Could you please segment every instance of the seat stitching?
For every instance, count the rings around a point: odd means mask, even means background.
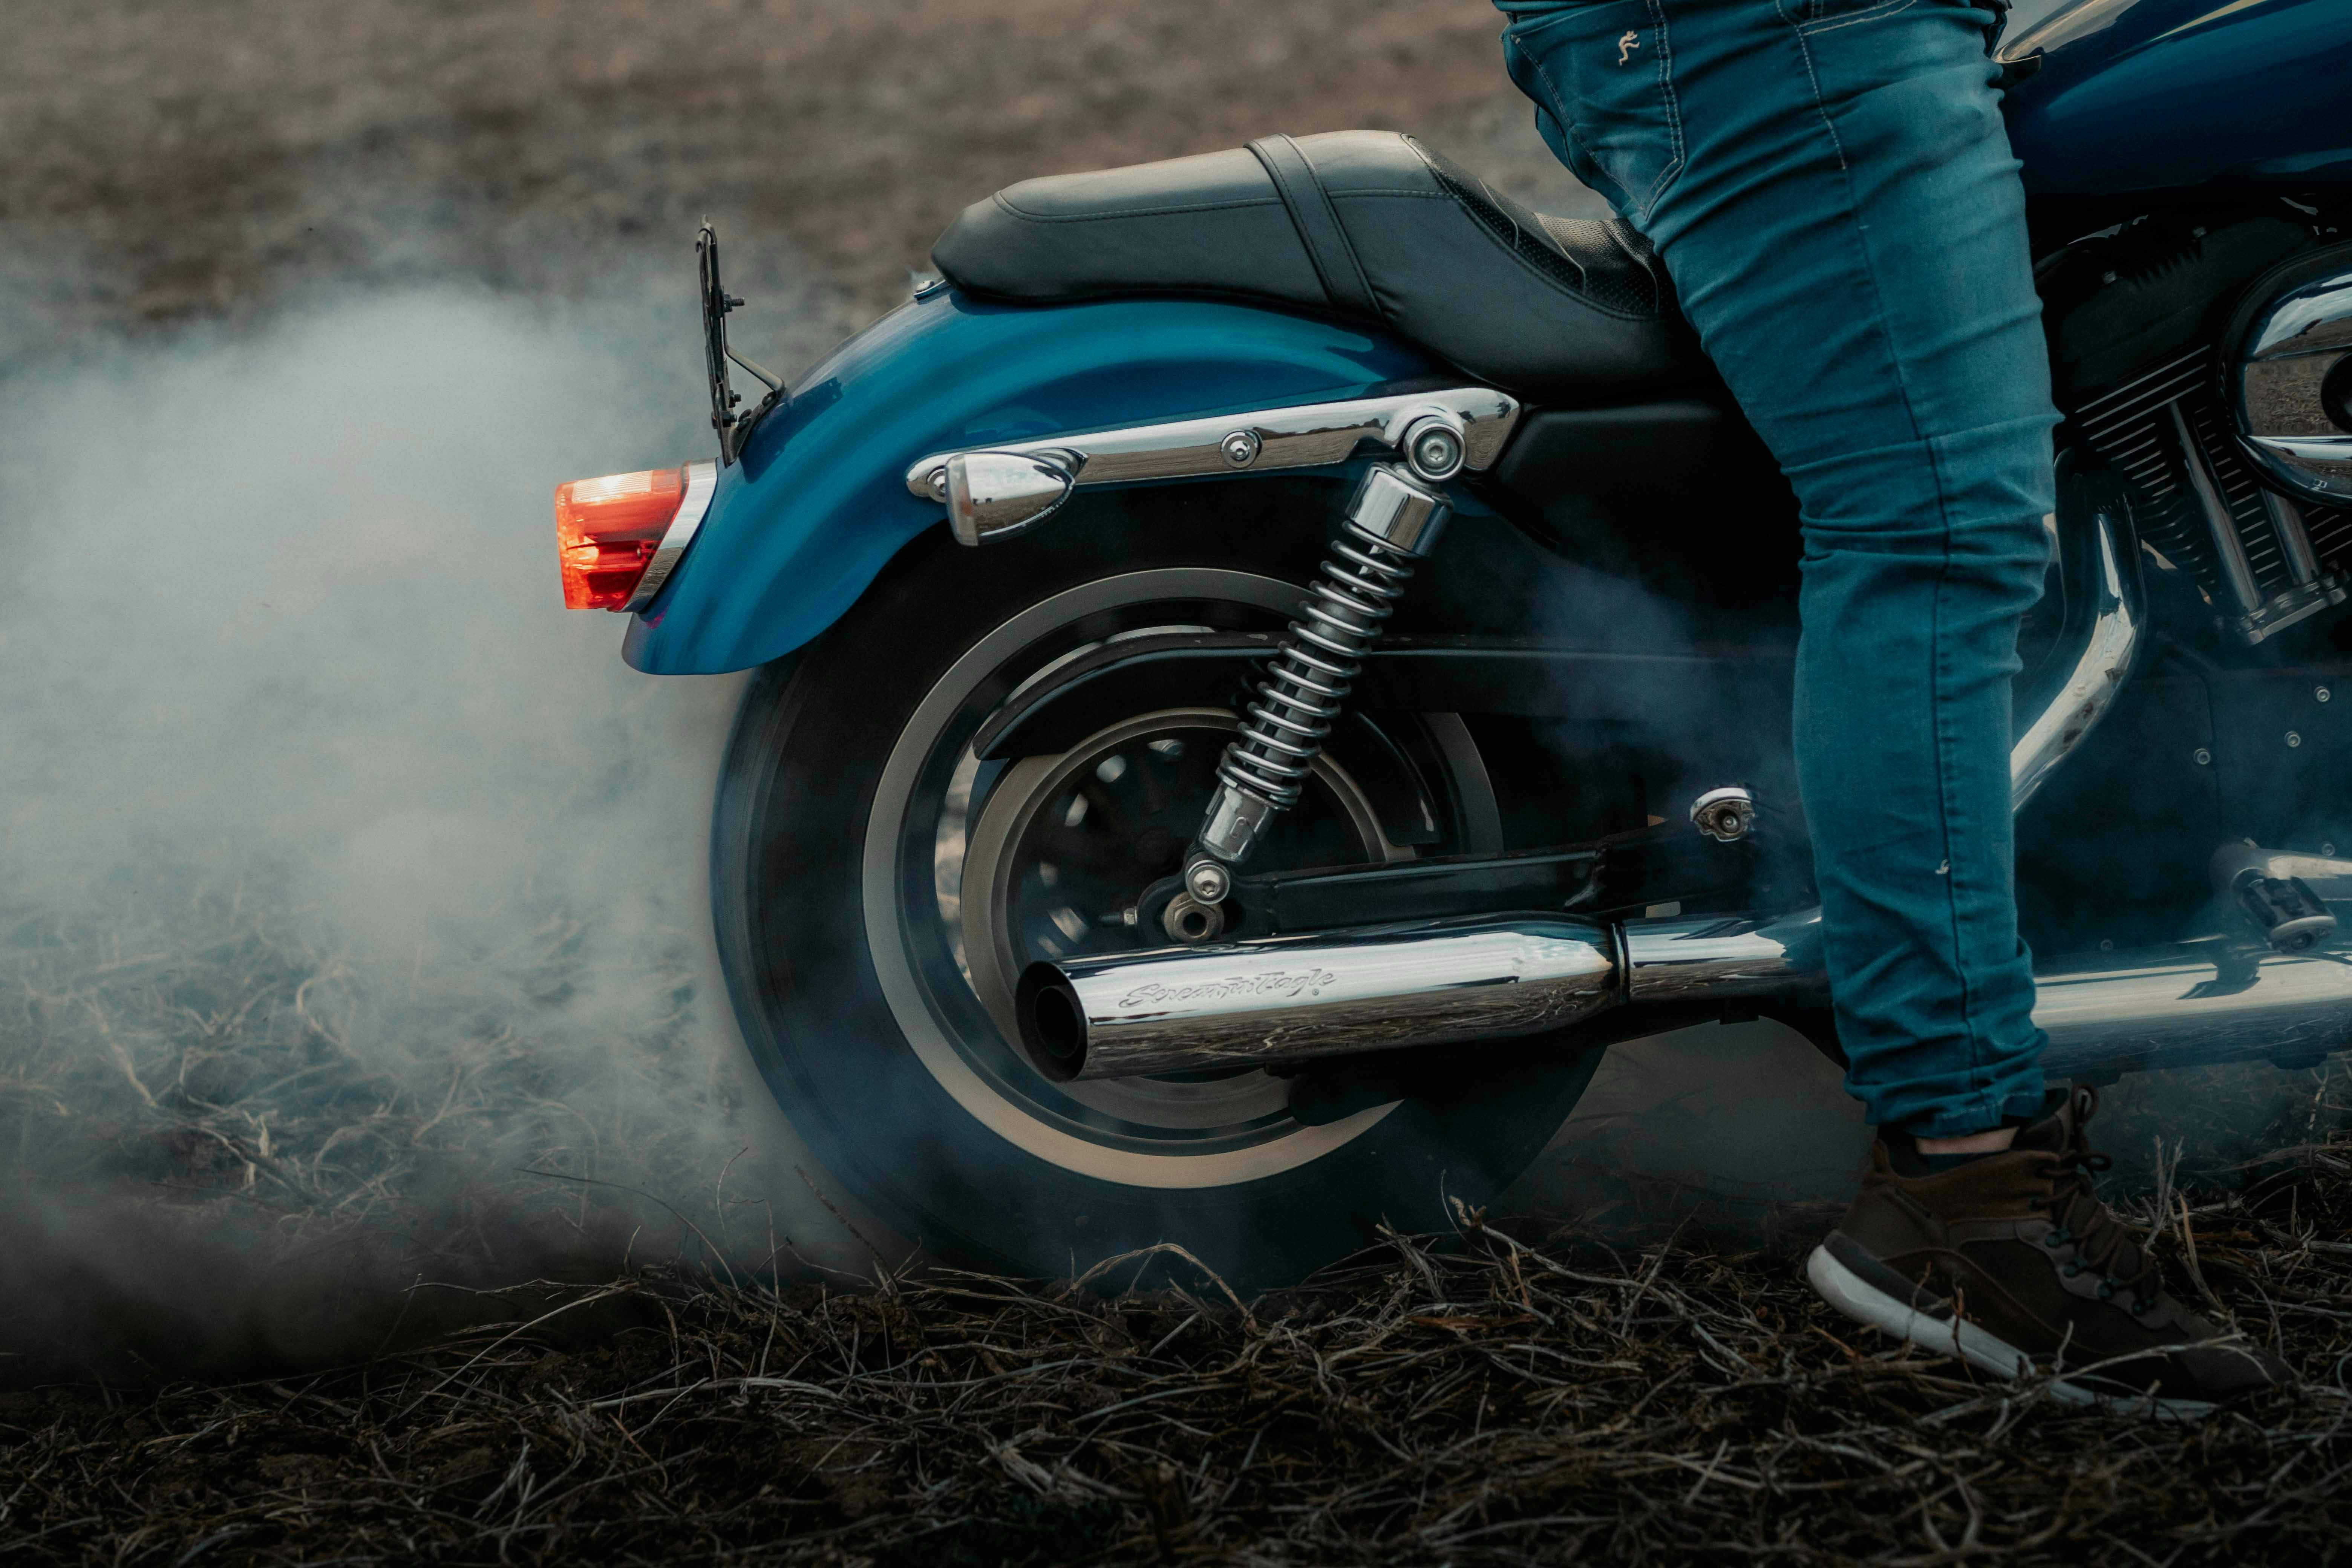
[[[1139,216],[1167,216],[1189,213],[1282,205],[1279,198],[1244,198],[1233,201],[1063,215],[1047,214],[1023,208],[999,192],[992,200],[1004,210],[1026,221],[1041,223],[1072,223]]]
[[[1506,258],[1549,289],[1568,296],[1586,308],[1616,320],[1636,322],[1663,321],[1665,315],[1662,310],[1645,313],[1623,313],[1580,291],[1566,287],[1519,255],[1482,223],[1471,218],[1469,226]],[[1460,204],[1443,193],[1351,193],[1347,199],[1382,199],[1398,194],[1420,199],[1441,199],[1453,203],[1458,208]]]
[[[1601,309],[1598,300],[1584,291],[1593,289],[1591,269],[1538,224],[1534,240],[1574,267],[1581,287],[1569,291],[1586,303]],[[1454,203],[1458,209],[1464,205],[1450,187],[1454,183],[1438,167],[1426,148],[1417,139],[1407,134],[1402,141],[1418,158],[1424,172],[1442,187],[1434,194]],[[1478,187],[1491,207],[1508,220],[1515,235],[1527,232],[1507,205],[1485,180],[1477,179]],[[1542,269],[1528,264],[1515,246],[1504,247],[1510,256],[1549,286],[1558,287],[1558,280],[1544,276]],[[1475,211],[1469,214],[1474,226],[1493,239],[1491,232]],[[1637,321],[1638,317],[1619,318]]]
[[[1546,253],[1568,264],[1577,273],[1578,284],[1569,286],[1547,275],[1544,279],[1555,288],[1562,287],[1587,303],[1622,321],[1666,320],[1665,296],[1659,287],[1656,273],[1645,264],[1640,264],[1652,298],[1648,313],[1621,313],[1602,301],[1603,286],[1595,282],[1591,267],[1540,225],[1541,214],[1533,215],[1539,220],[1535,239]],[[1493,231],[1475,204],[1465,199],[1458,177],[1441,168],[1427,148],[1415,138],[1406,135],[1402,141],[1420,159],[1426,173],[1437,183],[1444,195],[1467,211],[1476,227],[1493,237]],[[1499,196],[1486,181],[1461,171],[1475,184],[1486,205],[1508,223],[1514,235],[1526,234],[1527,228],[1511,214],[1513,204]],[[1505,247],[1517,260],[1544,277],[1546,269],[1534,264],[1517,247]],[[1612,228],[1609,239],[1622,249],[1627,248]]]

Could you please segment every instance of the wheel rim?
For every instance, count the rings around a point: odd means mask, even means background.
[[[1176,868],[1213,781],[1214,757],[1239,724],[1226,710],[1189,707],[1138,715],[1088,737],[1060,756],[1025,759],[1003,771],[971,829],[958,893],[968,979],[1006,1040],[1014,1037],[1013,984],[1029,961],[1169,945],[1168,937],[1139,924],[1123,894]],[[1243,1124],[1285,1110],[1288,1086],[1261,1070],[1185,1079],[1123,1079],[1059,1085],[1061,1093],[1129,1125],[1194,1130]],[[1312,786],[1291,814],[1290,856],[1256,861],[1252,869],[1275,870],[1406,859],[1412,852],[1387,842],[1363,789],[1332,758],[1318,758]],[[1119,797],[1143,795],[1149,824],[1136,834],[1135,811],[1120,812]],[[1149,812],[1154,795],[1170,800],[1171,808]]]
[[[1150,1080],[1081,1088],[1048,1084],[1003,1039],[1002,998],[989,995],[1002,982],[1008,926],[1019,922],[1019,907],[990,904],[976,921],[966,901],[982,890],[965,879],[968,862],[992,885],[1020,863],[1021,817],[1034,818],[1093,756],[1146,736],[1118,732],[1144,721],[1173,729],[1232,727],[1223,710],[1188,709],[1116,725],[1057,759],[982,764],[970,753],[969,736],[1006,695],[1088,643],[1216,615],[1285,615],[1302,591],[1279,580],[1223,569],[1181,568],[1131,574],[1080,585],[1030,607],[985,636],[934,684],[904,726],[878,780],[866,837],[862,892],[868,950],[887,1003],[917,1059],[963,1110],[1028,1154],[1097,1180],[1153,1188],[1204,1188],[1261,1179],[1323,1157],[1352,1142],[1397,1109],[1392,1101],[1319,1127],[1289,1119],[1281,1085],[1255,1073],[1202,1085]],[[1352,783],[1337,765],[1318,775],[1346,817]],[[1375,823],[1359,859],[1388,857]],[[1031,797],[999,806],[993,822],[989,803],[1008,786]]]

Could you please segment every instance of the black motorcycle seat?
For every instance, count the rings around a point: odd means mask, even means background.
[[[1025,303],[1163,293],[1234,297],[1376,321],[1480,381],[1538,402],[1590,405],[1689,388],[1708,375],[1694,337],[1680,318],[1664,269],[1646,242],[1622,223],[1545,216],[1507,197],[1406,134],[1360,131],[1264,139],[1244,148],[1119,169],[1027,180],[965,209],[934,246],[934,263],[951,284],[977,298]]]

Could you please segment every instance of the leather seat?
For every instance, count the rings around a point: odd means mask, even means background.
[[[1230,297],[1376,321],[1483,382],[1545,404],[1594,404],[1687,389],[1710,376],[1654,251],[1622,223],[1548,217],[1505,197],[1407,135],[1360,131],[1261,140],[1245,148],[1115,170],[1032,179],[965,209],[935,245],[934,262],[948,280],[975,297],[1024,303],[1165,292]]]

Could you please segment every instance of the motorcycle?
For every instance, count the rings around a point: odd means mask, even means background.
[[[936,246],[937,277],[788,388],[732,349],[715,234],[698,239],[717,460],[562,486],[556,505],[568,604],[627,612],[626,660],[652,675],[756,669],[729,744],[710,838],[714,925],[740,1032],[790,1121],[865,1203],[938,1257],[1032,1275],[1170,1239],[1236,1281],[1292,1279],[1392,1226],[1439,1227],[1509,1184],[1562,1124],[1610,1043],[1705,1020],[1780,1019],[1835,1056],[1789,728],[1798,545],[1794,499],[1683,326],[1656,258],[1625,226],[1534,214],[1406,135],[1356,131],[1016,185],[966,210]],[[2012,769],[2020,898],[2053,1076],[2086,1079],[2216,1060],[2309,1065],[2352,1041],[2352,971],[2332,908],[2352,887],[2352,5],[2327,0],[2080,0],[2000,47],[2063,424],[2047,595],[2022,632]]]

